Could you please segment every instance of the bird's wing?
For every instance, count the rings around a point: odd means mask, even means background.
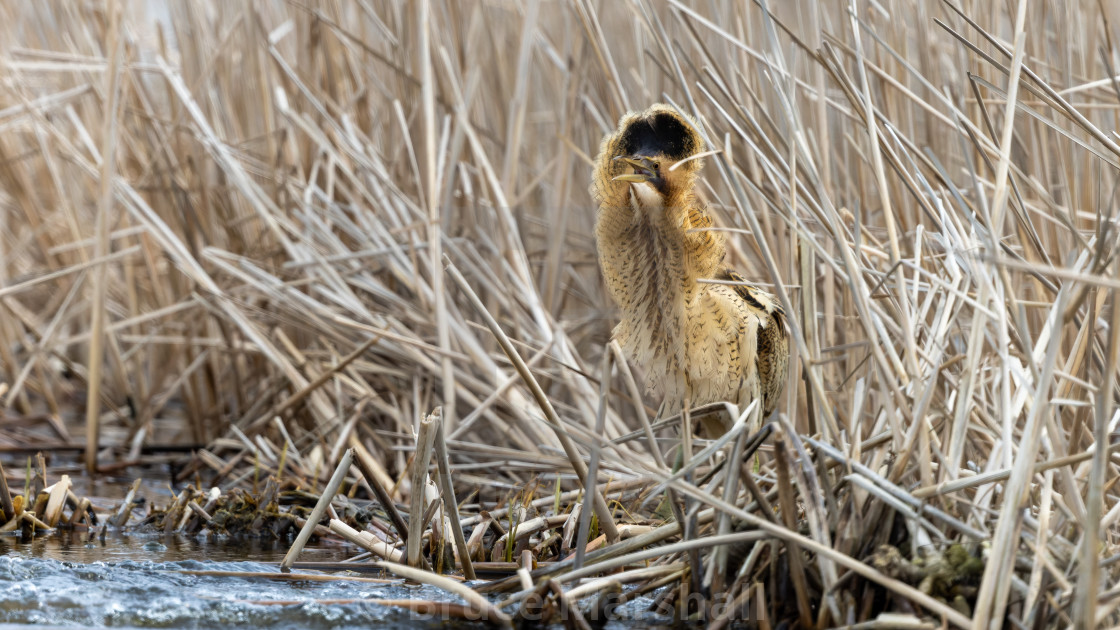
[[[745,277],[733,270],[724,267],[716,276],[716,280],[735,284],[728,284],[748,305],[774,317],[781,328],[785,328],[784,320],[785,316],[784,310],[773,296],[756,288],[747,281]]]
[[[723,269],[715,279],[735,283],[730,285],[741,299],[751,308],[755,310],[761,324],[757,333],[755,361],[762,393],[763,411],[767,416],[776,408],[780,394],[783,389],[787,371],[789,352],[788,328],[784,311],[773,296],[749,284],[743,276],[729,269]]]

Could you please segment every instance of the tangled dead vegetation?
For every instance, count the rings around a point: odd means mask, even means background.
[[[108,470],[167,460],[165,448],[178,447],[176,500],[152,527],[218,527],[345,536],[409,579],[436,580],[440,568],[471,578],[468,557],[514,572],[456,593],[497,624],[523,616],[597,611],[642,593],[655,593],[660,610],[683,617],[823,627],[862,623],[988,627],[1120,624],[1116,423],[1118,166],[1115,14],[1108,3],[1010,2],[777,3],[593,2],[246,2],[231,3],[6,3],[0,9],[0,388],[5,449],[86,449],[89,467]],[[701,194],[725,231],[732,264],[775,294],[790,318],[794,359],[784,397],[763,434],[749,435],[744,421],[713,444],[676,431],[707,409],[662,423],[635,375],[606,342],[615,319],[595,266],[589,156],[622,112],[668,102],[698,120],[710,149]],[[687,455],[674,473],[671,446],[683,436]]]

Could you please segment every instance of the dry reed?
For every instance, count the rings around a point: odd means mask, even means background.
[[[0,5],[0,418],[3,447],[85,448],[90,468],[142,463],[153,446],[192,445],[197,453],[179,478],[246,487],[264,471],[285,483],[318,488],[353,447],[372,495],[392,504],[422,492],[406,477],[421,418],[440,406],[452,481],[425,540],[478,550],[505,533],[511,563],[526,549],[553,563],[483,587],[546,600],[521,610],[580,612],[569,582],[640,561],[667,569],[642,578],[634,594],[660,587],[659,606],[722,624],[750,606],[762,625],[799,619],[802,625],[934,623],[976,627],[1120,624],[1120,462],[1115,451],[1120,264],[1116,262],[1120,100],[1119,10],[1107,3],[945,1],[695,3],[678,0],[513,2],[56,2]],[[589,158],[622,112],[668,101],[699,119],[709,144],[703,194],[728,237],[733,265],[771,288],[791,316],[796,357],[774,434],[743,465],[726,463],[746,434],[672,477],[664,456],[674,434],[650,426],[655,405],[616,354],[613,374],[598,374],[615,316],[595,268]],[[576,519],[518,537],[517,525],[576,505],[582,484],[592,491],[582,528]],[[609,544],[566,560],[575,532],[608,533]],[[404,520],[390,504],[384,525],[401,545]],[[468,541],[444,531],[448,514],[460,516]],[[698,552],[736,538],[751,541],[710,556]],[[655,527],[633,538],[622,536],[635,522]]]

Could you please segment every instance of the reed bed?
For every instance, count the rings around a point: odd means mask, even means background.
[[[379,501],[385,544],[418,568],[447,557],[465,574],[470,541],[526,570],[511,578],[471,584],[506,598],[496,613],[484,599],[464,600],[501,625],[511,610],[576,616],[609,607],[607,594],[652,592],[681,618],[814,626],[1089,627],[1120,624],[1120,489],[1115,445],[1120,268],[1116,262],[1120,100],[1115,6],[1090,2],[588,2],[130,2],[16,2],[0,5],[0,399],[6,447],[85,447],[90,469],[140,462],[154,446],[193,445],[198,450],[179,478],[234,489],[268,477],[319,492],[335,470],[342,492]],[[791,316],[796,357],[780,413],[755,437],[742,424],[715,445],[697,440],[682,472],[669,470],[676,430],[656,425],[657,399],[607,344],[615,315],[597,273],[589,159],[622,113],[659,101],[671,103],[700,120],[709,145],[703,195],[728,237],[733,265],[773,290]]]

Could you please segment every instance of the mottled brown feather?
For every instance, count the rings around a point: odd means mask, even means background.
[[[737,284],[731,285],[739,296],[753,308],[766,311],[774,323],[758,330],[758,349],[757,364],[759,373],[765,413],[769,414],[776,408],[778,400],[783,390],[788,367],[789,348],[788,327],[785,320],[785,312],[773,297],[748,284],[746,279],[740,273],[725,268],[716,279]]]
[[[743,277],[723,266],[725,252],[722,234],[709,229],[714,224],[693,191],[701,160],[691,160],[670,168],[675,163],[704,149],[695,122],[668,106],[657,104],[643,112],[627,114],[620,121],[618,129],[604,138],[596,164],[591,190],[600,205],[595,229],[601,267],[611,295],[623,315],[614,333],[627,355],[645,370],[651,386],[665,394],[666,413],[674,413],[687,404],[694,406],[726,400],[744,407],[758,397],[766,414],[774,410],[784,385],[788,361],[788,332],[783,311],[771,295],[747,284],[725,285],[717,281],[744,283]],[[618,156],[646,159],[653,167],[642,182],[620,181],[616,177],[637,171]]]

